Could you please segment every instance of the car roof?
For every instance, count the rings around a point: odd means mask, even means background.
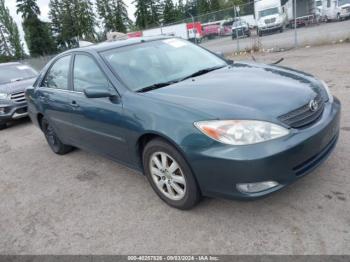
[[[65,53],[67,53],[79,51],[92,51],[101,52],[112,49],[131,45],[139,43],[147,42],[165,39],[172,38],[168,36],[156,36],[154,37],[139,37],[131,38],[123,40],[119,40],[110,42],[105,42],[84,47],[73,49],[70,50]]]

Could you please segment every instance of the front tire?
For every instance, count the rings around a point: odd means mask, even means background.
[[[7,128],[7,123],[5,122],[0,122],[0,130],[3,130]]]
[[[59,155],[63,155],[68,153],[72,151],[74,149],[71,146],[63,144],[60,139],[59,139],[52,126],[47,120],[48,119],[43,118],[41,122],[41,127],[47,141],[49,145],[53,152]]]
[[[173,207],[184,210],[192,208],[200,201],[201,197],[200,191],[194,176],[190,168],[183,157],[181,155],[173,146],[161,139],[154,139],[147,144],[143,152],[143,165],[145,174],[153,189],[164,202]]]

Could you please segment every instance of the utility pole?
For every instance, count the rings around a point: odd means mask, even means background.
[[[238,28],[236,28],[236,34],[237,48],[237,52],[240,52],[239,37],[238,32]],[[240,9],[238,5],[238,7],[234,6],[234,10],[235,18],[239,19],[240,19],[239,16],[239,9]],[[234,23],[236,23],[236,19],[234,21]],[[239,24],[241,25],[241,21]]]
[[[298,45],[297,36],[297,14],[296,9],[297,11],[296,6],[296,0],[294,0],[293,6],[294,8],[293,7],[294,11],[294,37],[295,42],[294,45],[296,49]]]

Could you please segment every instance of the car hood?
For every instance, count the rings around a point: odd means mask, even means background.
[[[241,25],[236,25],[232,26],[232,30],[233,30],[241,28],[247,28],[248,26],[243,24]]]
[[[341,8],[345,8],[350,7],[350,4],[348,3],[345,4],[340,6]]]
[[[272,121],[277,121],[277,117],[289,112],[310,102],[318,94],[320,83],[310,75],[297,71],[281,67],[247,63],[235,63],[234,65],[217,70],[198,77],[190,79],[165,87],[145,93],[147,96],[158,99],[181,106],[193,111],[201,111],[211,118],[216,119],[258,119]]]
[[[35,78],[29,78],[31,79],[21,80],[23,81],[12,82],[4,84],[0,84],[0,93],[10,94],[15,93],[22,92],[24,91],[26,87],[30,86],[35,82]]]

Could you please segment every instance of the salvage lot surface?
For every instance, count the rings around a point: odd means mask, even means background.
[[[88,152],[77,150],[65,156],[56,156],[50,151],[41,132],[28,121],[20,121],[0,134],[0,254],[15,254],[203,254],[350,254],[350,95],[350,44],[342,44],[256,56],[257,60],[271,62],[281,57],[286,58],[281,64],[310,72],[326,81],[330,86],[333,93],[341,99],[343,106],[340,141],[333,154],[319,169],[286,189],[262,200],[245,202],[216,199],[206,199],[195,209],[185,212],[170,208],[157,197],[144,177],[120,165]]]

